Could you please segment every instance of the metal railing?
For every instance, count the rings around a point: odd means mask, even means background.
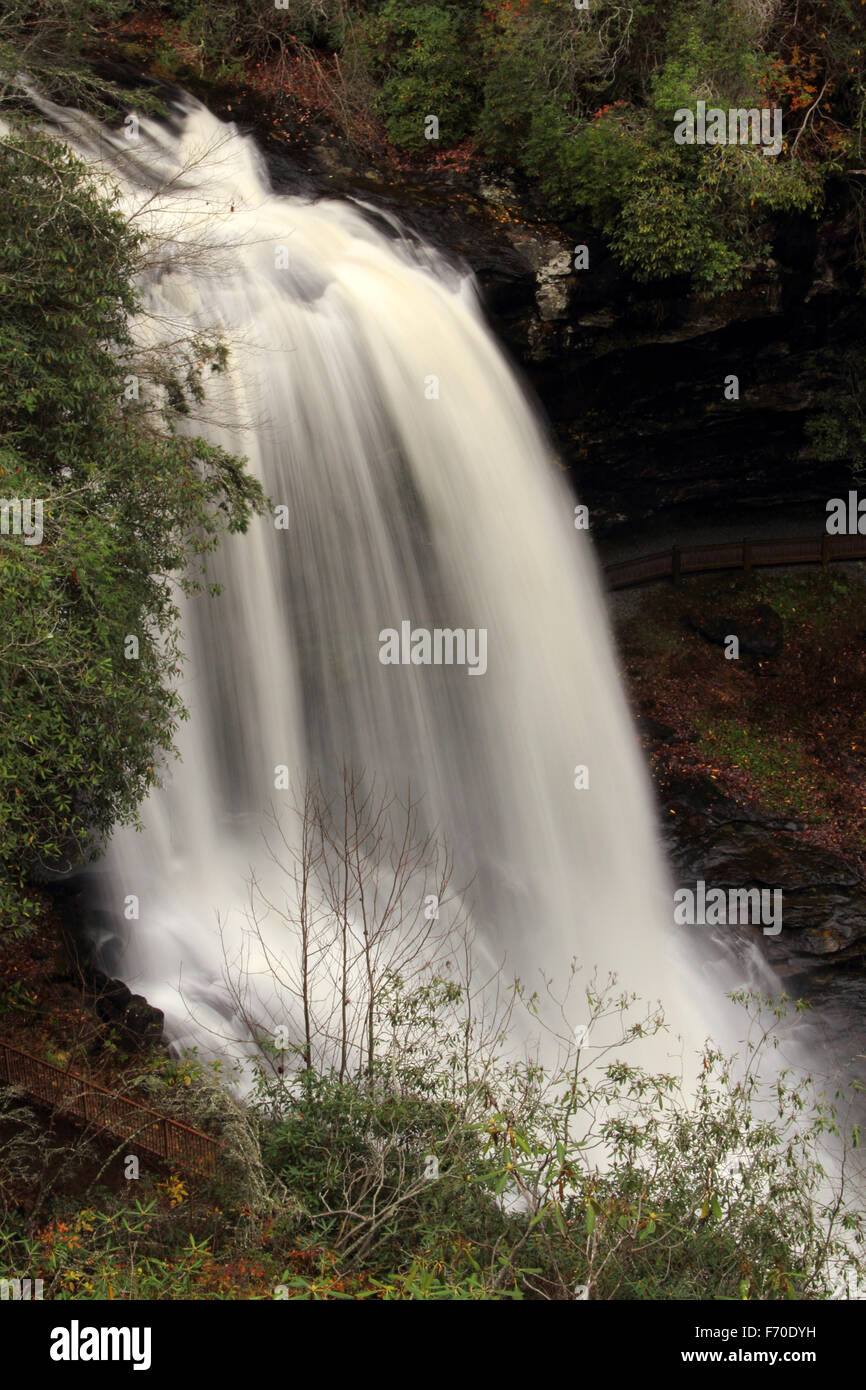
[[[163,1161],[173,1163],[204,1175],[213,1174],[220,1145],[217,1140],[137,1102],[118,1095],[79,1075],[69,1072],[0,1041],[0,1083],[19,1088],[35,1101],[45,1104],[53,1110],[131,1143]]]

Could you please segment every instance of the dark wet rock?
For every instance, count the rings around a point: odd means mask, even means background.
[[[676,834],[680,826],[693,822],[696,834],[704,834],[708,827],[730,824],[761,825],[772,829],[798,830],[801,824],[790,819],[788,815],[779,815],[737,801],[723,792],[711,777],[703,775],[689,777],[672,774],[665,779],[662,800],[664,826]]]
[[[143,1048],[160,1041],[163,1035],[164,1021],[163,1012],[153,1006],[141,995],[132,995],[119,1021],[122,1034],[129,1043]]]
[[[130,1052],[148,1048],[163,1042],[164,1014],[140,995],[134,994],[124,982],[111,976],[95,964],[95,954],[88,925],[85,899],[81,884],[71,875],[66,882],[54,885],[51,890],[61,929],[57,963],[57,976],[76,982],[85,1000],[96,1016],[106,1027],[115,1029],[123,1046]]]
[[[112,978],[90,966],[85,973],[86,991],[99,1018],[108,1025],[117,1029],[125,1045],[133,1049],[141,1048],[160,1041],[163,1033],[164,1017],[162,1011],[150,1005],[144,997],[134,993],[122,982]]]
[[[777,657],[782,650],[784,639],[783,619],[767,604],[758,604],[737,615],[723,614],[688,614],[688,621],[691,627],[712,643],[724,646],[732,634],[738,638],[740,651],[765,659]]]
[[[122,1015],[133,996],[131,990],[120,981],[111,979],[100,972],[92,971],[90,977],[90,986],[95,995],[95,1008],[100,1017],[105,1021],[113,1021]]]
[[[791,834],[756,824],[727,825],[700,840],[686,852],[688,859],[699,858],[702,878],[720,886],[745,886],[752,885],[776,887],[789,891],[817,888],[848,888],[856,886],[859,880],[854,870],[839,856],[796,840]]]
[[[677,887],[693,887],[700,879],[709,888],[776,890],[782,891],[782,930],[776,935],[764,935],[763,924],[732,926],[738,936],[753,939],[782,977],[808,975],[820,966],[840,967],[866,959],[866,886],[852,866],[840,855],[802,841],[797,824],[739,803],[723,794],[709,777],[668,778],[661,804],[662,830]]]
[[[636,723],[638,734],[642,739],[657,743],[670,743],[679,740],[675,729],[659,720],[647,712],[642,712],[636,716]]]

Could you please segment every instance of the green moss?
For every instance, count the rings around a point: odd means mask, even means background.
[[[708,762],[723,762],[728,768],[746,773],[765,808],[779,812],[795,812],[801,817],[815,823],[826,821],[827,817],[819,808],[821,799],[827,790],[827,780],[815,766],[796,735],[784,736],[761,726],[746,726],[737,719],[707,717],[697,722],[698,750]]]

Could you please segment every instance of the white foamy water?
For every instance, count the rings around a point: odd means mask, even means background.
[[[289,508],[289,530],[257,518],[246,536],[227,538],[209,569],[224,594],[181,601],[187,665],[182,692],[192,718],[179,731],[180,760],[144,807],[145,833],[116,832],[97,880],[114,970],[165,1012],[171,1036],[211,1049],[210,1025],[242,1041],[246,1029],[224,1004],[223,953],[242,954],[250,872],[257,874],[273,900],[286,901],[286,884],[270,863],[261,838],[268,808],[287,809],[292,794],[275,788],[275,768],[288,766],[295,791],[309,769],[333,785],[344,762],[421,799],[421,825],[445,838],[455,854],[454,884],[466,884],[481,953],[535,987],[541,970],[561,977],[573,956],[649,1000],[660,999],[689,1051],[728,1025],[720,985],[704,986],[683,960],[683,937],[671,929],[671,889],[655,836],[649,789],[613,655],[591,542],[573,526],[573,498],[559,474],[538,420],[482,319],[473,283],[426,249],[387,235],[348,202],[311,202],[274,193],[256,144],[190,100],[172,127],[143,119],[136,146],[85,119],[45,106],[72,144],[121,187],[124,209],[153,240],[139,338],[152,345],[195,329],[219,328],[231,346],[230,372],[209,380],[207,423],[193,428],[246,457],[273,501]],[[379,633],[409,620],[414,627],[485,630],[486,672],[455,666],[382,666]],[[249,958],[251,998],[274,1015],[261,951]],[[281,952],[281,923],[268,919],[263,928],[269,950]],[[124,900],[138,897],[139,920],[124,923]],[[588,767],[589,790],[574,789],[575,766]]]

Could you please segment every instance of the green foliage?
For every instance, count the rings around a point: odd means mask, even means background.
[[[244,71],[243,54],[238,49],[237,16],[232,11],[204,0],[185,0],[170,6],[169,13],[179,18],[178,26],[172,29],[160,45],[158,55],[159,66],[171,73],[180,74],[191,69],[218,81],[242,81]]]
[[[789,633],[793,624],[807,624],[815,630],[831,625],[837,633],[847,620],[853,627],[858,621],[858,611],[864,611],[863,596],[860,586],[845,573],[830,568],[820,571],[777,573],[770,571],[752,571],[749,591],[756,601],[769,603],[783,619]]]
[[[22,105],[21,77],[37,85],[43,95],[109,117],[134,101],[139,110],[159,110],[160,102],[144,88],[133,92],[99,73],[88,60],[88,54],[101,30],[119,21],[135,7],[135,0],[41,0],[37,6],[30,0],[4,0],[0,10],[0,104]]]
[[[170,19],[180,21],[182,36],[202,49],[209,65],[220,57],[219,46],[221,42],[239,43],[246,50],[261,54],[291,40],[338,49],[344,43],[352,9],[364,9],[364,5],[351,7],[346,0],[281,0],[278,6],[274,0],[235,0],[232,4],[209,3],[205,0],[163,0],[159,7]]]
[[[0,906],[10,914],[29,872],[39,865],[57,865],[87,853],[115,824],[133,820],[137,804],[158,778],[158,762],[184,712],[172,687],[180,662],[172,582],[190,563],[202,567],[223,530],[243,530],[264,499],[240,461],[201,440],[173,434],[143,399],[127,399],[130,376],[143,371],[130,340],[128,318],[138,304],[132,285],[140,242],[66,148],[34,136],[6,138],[0,146],[2,250],[0,365],[4,386],[0,415],[0,497],[41,501],[44,516],[42,544],[27,544],[21,534],[0,536],[0,705],[4,735],[0,759]],[[161,367],[166,410],[202,393],[204,370],[220,369],[225,359],[215,344],[192,343],[177,372]],[[127,637],[138,639],[139,659],[128,659]]]
[[[662,120],[670,121],[678,108],[691,105],[700,96],[710,105],[729,107],[750,106],[767,69],[767,62],[760,48],[760,33],[744,11],[731,5],[720,10],[699,0],[683,0],[673,7],[660,66],[650,79],[649,92],[651,103]]]
[[[866,97],[861,56],[866,40],[863,12],[857,0],[789,7],[772,0],[751,0],[721,9],[711,1],[595,0],[586,11],[576,11],[571,0],[437,0],[425,4],[391,0],[287,0],[280,9],[268,0],[161,0],[162,32],[150,47],[125,39],[129,53],[177,77],[242,83],[247,62],[274,63],[291,100],[294,62],[332,95],[331,114],[343,122],[348,139],[369,140],[373,112],[391,143],[413,155],[430,155],[471,137],[481,156],[512,166],[536,180],[556,216],[589,221],[604,234],[620,262],[640,281],[681,278],[705,295],[738,289],[769,254],[767,230],[772,216],[795,209],[818,215],[826,182],[863,167]],[[21,62],[47,87],[83,104],[116,104],[123,98],[88,66],[83,55],[104,29],[140,7],[132,0],[49,0],[34,23],[21,0],[0,21],[0,68],[10,78]],[[777,158],[748,147],[674,146],[673,114],[700,101],[726,108],[782,107],[785,145]],[[439,140],[425,139],[426,116],[439,117]],[[866,204],[853,175],[851,189],[866,227]],[[26,35],[23,50],[15,54],[15,32]]]
[[[536,177],[553,206],[565,216],[573,212],[576,196],[598,226],[607,229],[614,227],[621,204],[620,190],[645,168],[641,146],[619,120],[605,116],[578,129],[568,136],[566,117],[549,105],[534,115],[524,149],[524,158],[527,169]]]
[[[670,19],[662,27],[646,6],[614,7],[598,4],[578,23],[567,5],[528,0],[528,4],[498,12],[496,26],[488,40],[485,103],[476,128],[483,148],[496,158],[512,158],[536,179],[560,217],[584,213],[604,232],[621,262],[642,282],[683,276],[706,294],[738,288],[756,262],[770,253],[759,230],[769,214],[795,209],[817,212],[821,204],[820,177],[809,165],[739,147],[676,147],[672,138],[674,113],[701,98],[723,106],[762,106],[772,69],[770,58],[761,48],[759,27],[730,10],[723,14],[690,0],[671,6]]]
[[[386,0],[380,11],[360,22],[357,39],[360,56],[379,84],[375,104],[392,142],[415,153],[430,147],[424,133],[425,117],[432,114],[439,118],[440,137],[446,145],[456,143],[471,131],[476,95],[471,21],[474,8],[447,3],[406,5],[402,0]]]
[[[724,215],[714,216],[713,199],[699,196],[702,160],[685,162],[671,149],[654,150],[647,148],[643,159],[626,174],[620,185],[622,200],[617,216],[607,225],[613,246],[623,264],[632,270],[637,280],[648,281],[680,276],[691,277],[696,284],[717,291],[736,287],[742,283],[745,256],[753,253],[753,248],[725,235]],[[683,176],[686,170],[697,176],[693,179]]]
[[[786,1069],[782,1058],[790,1001],[737,996],[751,1022],[737,1060],[707,1044],[693,1080],[636,1066],[629,1051],[665,1027],[659,1011],[632,1022],[635,999],[591,987],[579,1012],[590,1020],[589,1042],[560,1041],[558,1061],[525,1060],[501,1038],[485,1047],[473,1024],[468,1067],[452,1068],[448,1055],[465,1053],[466,1030],[451,1023],[452,991],[436,987],[393,994],[391,1021],[400,1033],[439,1022],[437,1049],[408,1062],[402,1043],[382,1052],[382,1065],[342,1080],[334,1073],[308,1071],[280,1078],[264,1059],[248,1104],[206,1102],[212,1115],[233,1112],[247,1166],[260,1167],[264,1178],[252,1195],[237,1162],[205,1187],[178,1176],[143,1180],[136,1202],[97,1191],[41,1197],[35,1213],[8,1206],[0,1231],[0,1277],[43,1278],[51,1298],[273,1298],[405,1300],[573,1299],[582,1285],[592,1300],[825,1300],[863,1276],[863,1218],[833,1156],[847,1148],[850,1181],[860,1137],[840,1091],[829,1097],[809,1078]],[[0,1173],[9,1191],[50,1161],[57,1181],[74,1156],[39,1155],[46,1141],[25,1124],[29,1138],[0,1140]],[[184,1100],[196,1092],[198,1067],[185,1061],[173,1070]],[[619,1021],[603,1047],[593,1031]]]
[[[300,1297],[573,1297],[575,1285],[589,1286],[593,1299],[771,1299],[828,1297],[838,1279],[859,1268],[855,1245],[844,1234],[861,1226],[853,1206],[838,1196],[825,1164],[835,1142],[844,1143],[843,1122],[818,1085],[772,1061],[790,1006],[744,993],[737,997],[751,1020],[740,1059],[726,1058],[708,1043],[694,1081],[650,1071],[628,1060],[629,1049],[665,1029],[660,1010],[634,1019],[635,997],[589,987],[581,1013],[588,1018],[593,1047],[558,1036],[560,1059],[549,1065],[512,1058],[503,1038],[484,1042],[483,1027],[454,1017],[455,990],[441,982],[432,988],[392,989],[387,1013],[389,1044],[383,1043],[376,1068],[347,1079],[307,1070],[286,1081],[263,1064],[255,1092],[264,1159],[292,1195],[281,1237],[293,1247],[321,1252],[315,1275],[286,1271],[280,1279]],[[414,1036],[429,1039],[423,1056],[406,1044]],[[431,1155],[439,1160],[435,1178],[424,1177]]]
[[[817,458],[823,462],[842,462],[850,468],[853,483],[861,485],[866,481],[866,351],[852,351],[844,360],[841,379],[834,379],[831,385],[817,393],[816,404],[817,412],[807,425],[807,435]]]
[[[157,1212],[155,1198],[124,1203],[107,1198],[102,1209],[87,1206],[69,1214],[70,1220],[54,1219],[36,1238],[24,1243],[17,1260],[38,1268],[53,1301],[182,1298],[192,1298],[208,1267],[207,1241],[197,1242],[194,1235],[167,1231],[169,1212],[179,1202],[171,1196],[186,1189],[175,1179],[168,1184],[168,1212]]]
[[[303,1073],[276,1097],[273,1086],[262,1081],[260,1095],[268,1110],[279,1100],[279,1113],[263,1126],[262,1154],[298,1203],[294,1236],[336,1250],[345,1262],[371,1263],[386,1269],[416,1245],[420,1233],[425,1255],[455,1242],[462,1231],[492,1229],[502,1221],[470,1177],[480,1158],[477,1136],[461,1123],[458,1109],[433,1093],[405,1092],[375,1069],[371,1078],[341,1082],[337,1076]],[[441,1174],[436,1182],[423,1176],[428,1156],[441,1160]]]
[[[720,761],[746,774],[765,805],[783,814],[794,812],[813,822],[822,820],[822,814],[815,810],[827,788],[827,779],[815,768],[814,761],[805,755],[800,734],[779,735],[761,727],[748,728],[734,718],[705,718],[698,723],[699,749],[712,763]]]

